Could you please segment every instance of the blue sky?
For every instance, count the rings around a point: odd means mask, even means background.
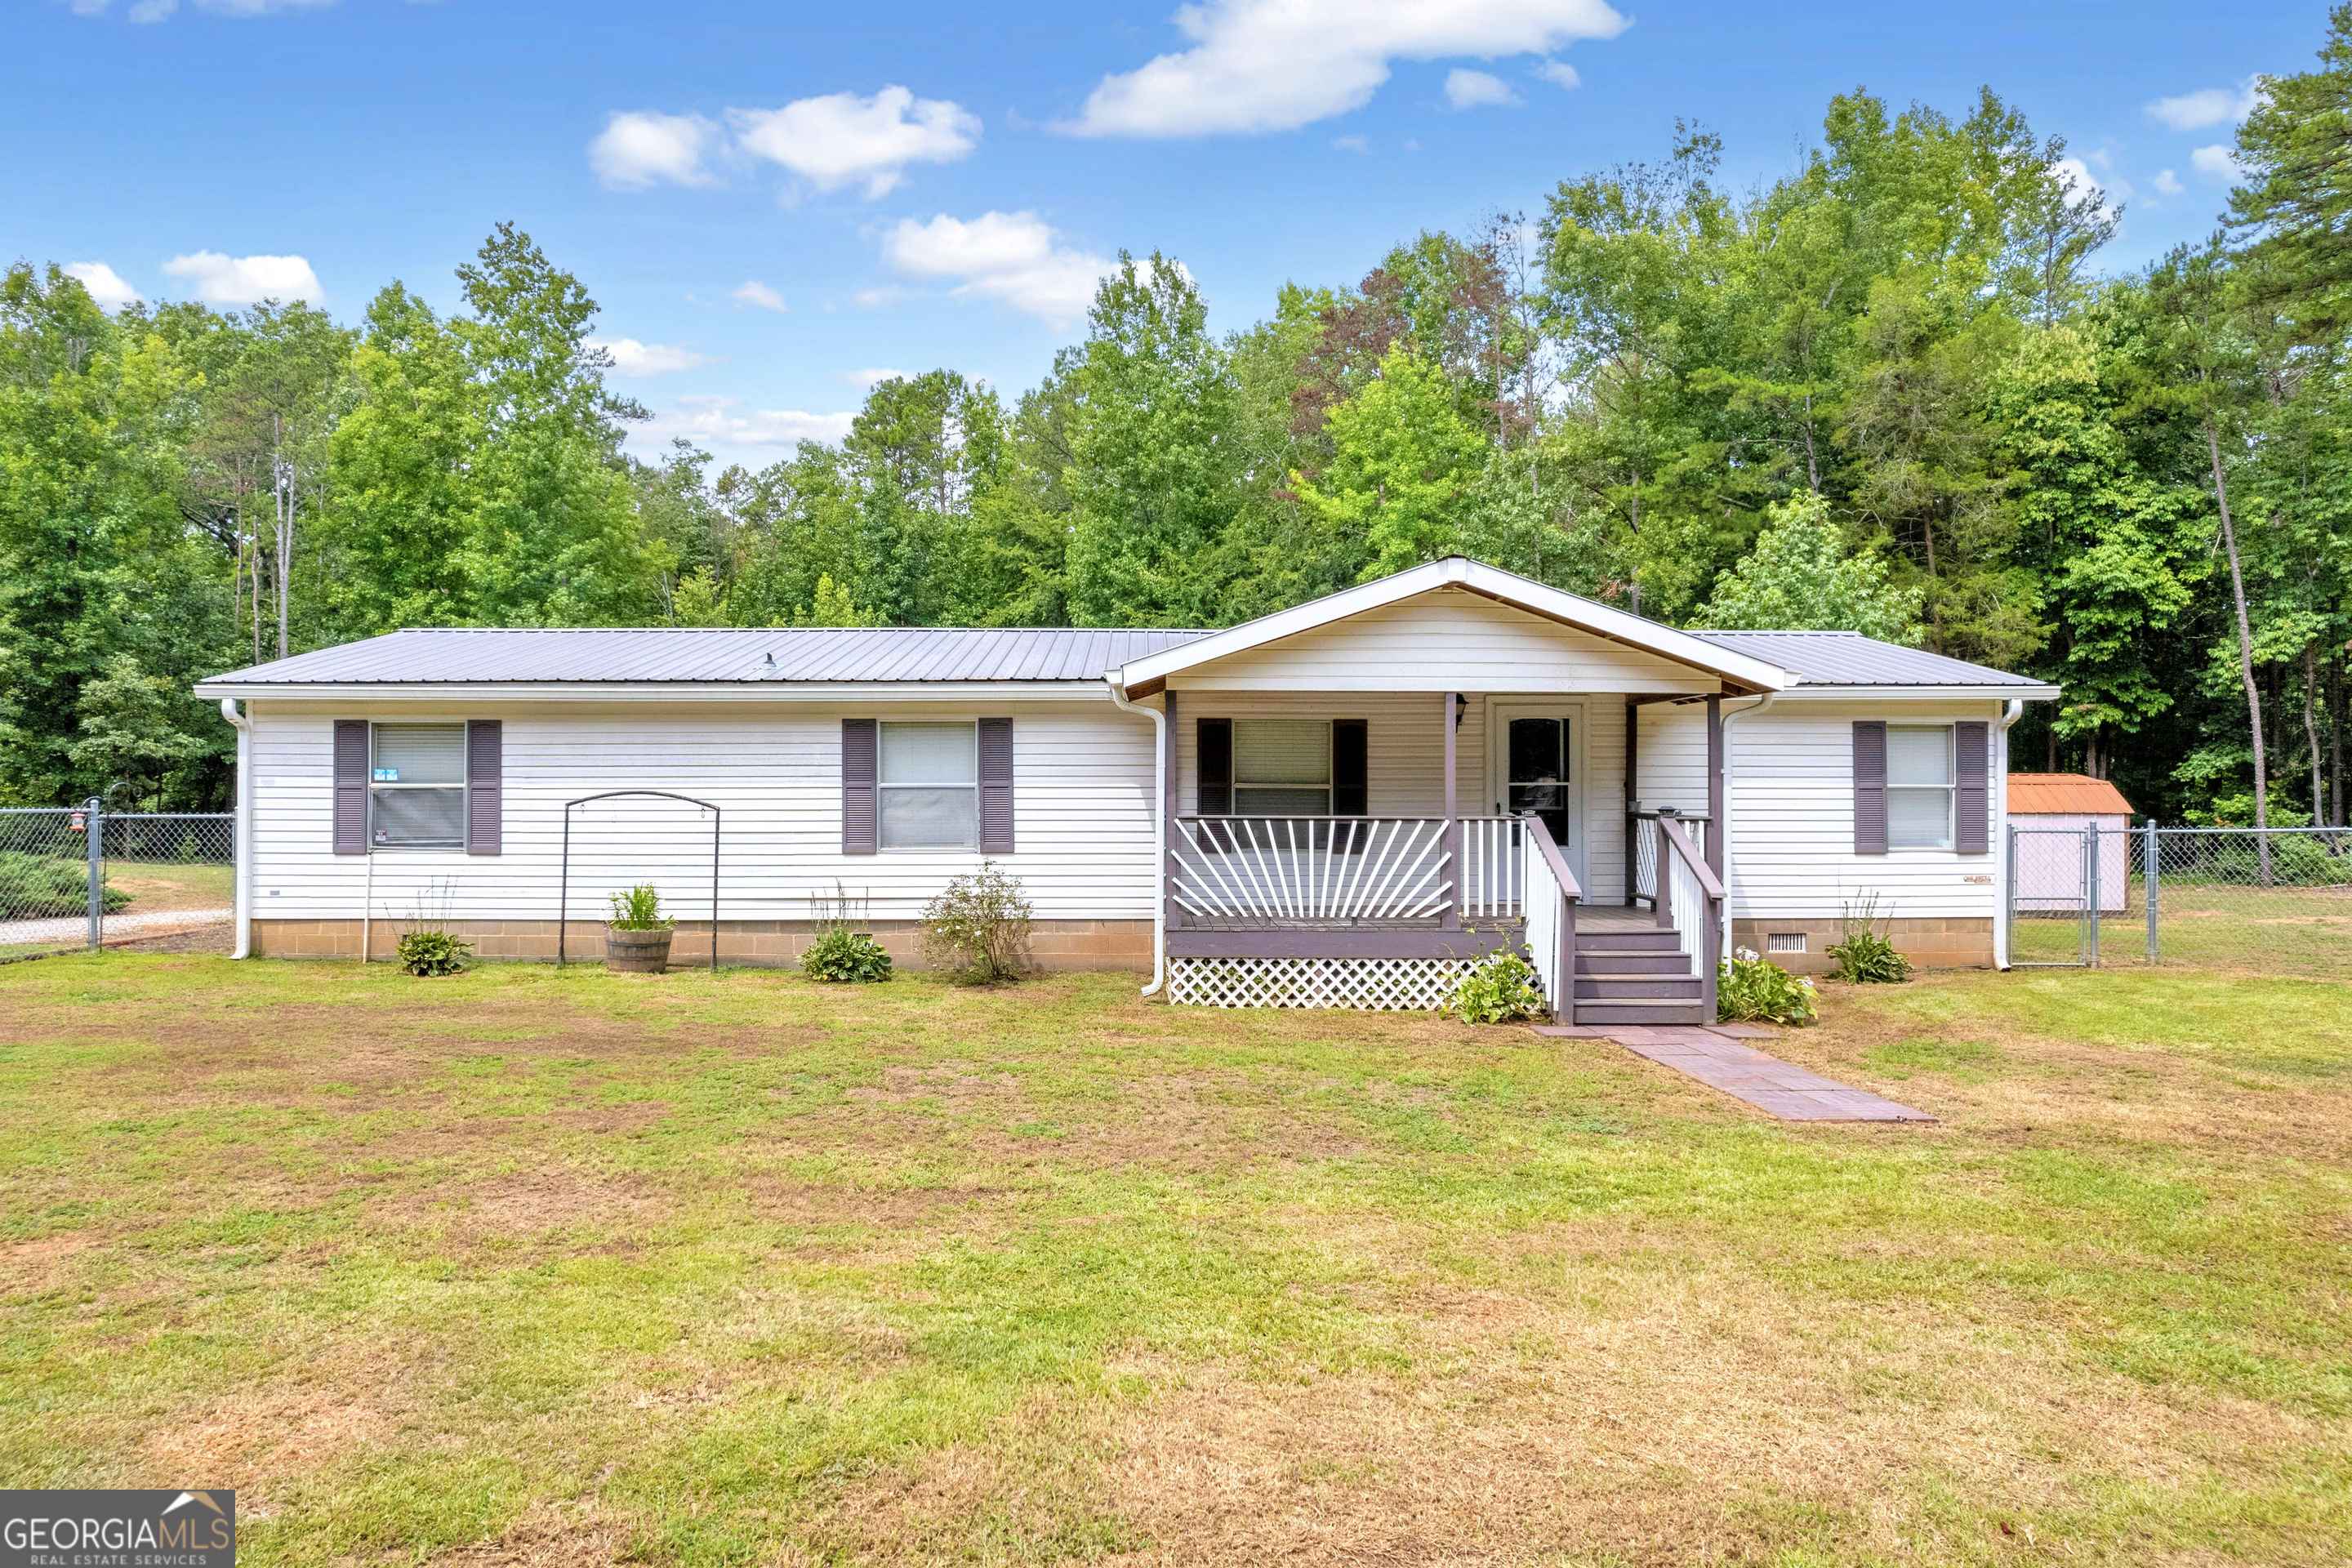
[[[1849,4],[1843,0],[1212,0],[1181,16],[1170,0],[945,9],[871,0],[845,10],[721,0],[9,0],[0,68],[0,257],[80,264],[99,288],[157,299],[310,295],[347,321],[394,278],[449,306],[455,268],[498,219],[516,220],[598,298],[630,392],[656,413],[638,446],[688,434],[731,460],[773,461],[801,435],[836,435],[873,373],[951,366],[1019,390],[1076,334],[1092,278],[1118,249],[1171,252],[1198,278],[1222,329],[1263,316],[1282,282],[1352,282],[1391,245],[1425,227],[1468,228],[1495,209],[1534,214],[1561,176],[1661,153],[1679,115],[1722,132],[1734,183],[1771,178],[1813,134],[1829,95],[1855,87],[1962,113],[1988,84],[2070,147],[2127,211],[2106,267],[2132,267],[2210,229],[2223,203],[2225,148],[2254,74],[2305,69],[2325,29],[2323,4]]]

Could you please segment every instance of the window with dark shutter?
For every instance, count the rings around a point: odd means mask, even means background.
[[[978,721],[980,847],[983,854],[1012,854],[1014,850],[1013,792],[1013,723],[1011,718],[983,718]]]
[[[467,803],[466,851],[476,856],[497,856],[502,854],[502,722],[498,721],[468,721],[466,727]]]
[[[1886,782],[1887,725],[1883,721],[1857,721],[1853,724],[1853,850],[1858,855],[1884,855],[1887,849],[1887,810]]]
[[[1331,813],[1339,816],[1369,816],[1368,723],[1361,720],[1336,720],[1331,726]]]
[[[1990,852],[1990,725],[1982,721],[1962,721],[1954,725],[1956,774],[1955,848],[1959,854],[1980,855]]]
[[[371,730],[365,721],[336,721],[333,725],[332,767],[333,776],[332,842],[336,855],[363,855],[368,852],[367,825],[370,783]]]
[[[1233,725],[1231,719],[1199,719],[1196,732],[1197,815],[1208,816],[1230,815],[1233,809],[1232,794]]]
[[[871,719],[845,719],[842,722],[842,800],[843,853],[846,855],[870,855],[877,852],[877,721]]]

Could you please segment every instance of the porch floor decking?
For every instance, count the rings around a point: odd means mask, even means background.
[[[1783,1061],[1716,1030],[1700,1026],[1538,1026],[1537,1034],[1605,1038],[1783,1120],[1932,1123],[1930,1115]]]

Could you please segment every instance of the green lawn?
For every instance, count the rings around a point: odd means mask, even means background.
[[[1138,1004],[1127,978],[1066,976],[982,994],[912,979],[852,991],[755,972],[637,978],[509,966],[426,983],[383,969],[109,953],[0,967],[0,1476],[9,1485],[235,1485],[249,1563],[933,1562],[1689,1563],[2340,1563],[2352,1553],[2352,988],[2157,971],[1937,975],[1901,988],[1824,991],[1826,1023],[1774,1048],[1945,1118],[1934,1127],[1779,1125],[1612,1046],[1407,1017],[1172,1010]]]

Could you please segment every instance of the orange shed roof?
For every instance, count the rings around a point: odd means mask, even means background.
[[[2079,774],[2013,773],[2007,777],[2009,811],[2011,815],[2054,814],[2086,816],[2131,815],[2134,808],[2111,782]]]

